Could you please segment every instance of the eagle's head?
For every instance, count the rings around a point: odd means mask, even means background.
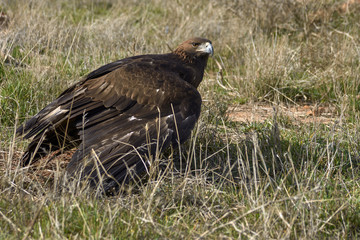
[[[196,58],[203,59],[206,61],[209,56],[213,56],[214,52],[212,44],[210,40],[203,38],[196,37],[188,40],[179,45],[174,52],[176,54],[187,60],[194,61]]]

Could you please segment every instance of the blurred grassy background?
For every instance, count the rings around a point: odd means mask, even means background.
[[[120,238],[276,238],[356,238],[360,233],[359,175],[360,45],[360,1],[304,0],[262,1],[258,0],[180,1],[154,0],[150,1],[70,0],[1,0],[0,5],[0,149],[0,238],[92,238],[97,239]],[[137,187],[137,193],[102,199],[90,194],[91,190],[76,191],[72,188],[59,191],[58,186],[73,186],[63,178],[63,166],[55,162],[52,169],[42,166],[35,170],[21,168],[15,164],[26,144],[13,136],[16,126],[39,111],[65,89],[91,71],[104,64],[128,56],[151,53],[166,53],[191,36],[205,37],[213,41],[216,56],[209,60],[206,74],[200,88],[204,101],[202,115],[191,140],[179,151],[170,151],[158,160],[162,174],[152,176],[147,184]],[[327,123],[311,122],[304,123],[277,113],[278,106],[331,106],[334,110],[333,120]],[[266,104],[277,110],[264,120],[239,122],[229,117],[229,111],[236,106]],[[175,166],[180,165],[186,170],[162,169],[161,164],[173,161]]]

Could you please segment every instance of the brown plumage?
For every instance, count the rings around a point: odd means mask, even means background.
[[[119,60],[103,66],[87,75],[83,80],[66,90],[55,100],[16,130],[18,135],[24,134],[24,138],[32,140],[22,158],[22,164],[26,165],[34,162],[52,151],[78,147],[67,167],[68,172],[73,176],[81,172],[81,178],[88,178],[93,186],[97,185],[101,179],[105,191],[115,187],[147,171],[151,163],[145,159],[150,155],[154,155],[171,144],[181,143],[188,138],[199,116],[201,107],[201,96],[196,89],[202,80],[209,55],[213,55],[213,48],[209,40],[201,38],[193,38],[182,43],[172,52],[167,54],[135,56]]]

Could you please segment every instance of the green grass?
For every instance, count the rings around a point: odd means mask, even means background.
[[[238,239],[355,239],[360,237],[360,189],[359,185],[360,161],[360,63],[359,6],[351,5],[349,12],[341,11],[344,1],[321,0],[295,1],[262,1],[258,0],[222,1],[94,1],[88,0],[34,1],[17,0],[0,2],[0,9],[10,17],[9,27],[0,33],[0,239]],[[27,143],[13,136],[15,127],[39,111],[64,90],[92,70],[106,63],[128,56],[149,53],[164,53],[191,36],[207,37],[213,41],[215,56],[210,61],[200,91],[204,101],[201,116],[190,139],[180,149],[169,149],[153,162],[154,169],[148,180],[129,186],[127,191],[116,196],[105,197],[97,195],[93,190],[66,179],[64,162],[58,157],[49,165],[28,169],[16,165]],[[232,108],[245,105],[267,104],[278,109],[285,105],[300,106],[304,104],[332,106],[337,113],[330,122],[323,123],[316,121],[303,122],[283,114],[271,114],[263,121],[237,122],[227,114]]]

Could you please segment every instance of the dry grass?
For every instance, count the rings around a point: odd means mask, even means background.
[[[84,239],[126,239],[153,238],[168,239],[230,239],[234,238],[261,239],[357,238],[360,234],[359,139],[360,81],[359,7],[355,3],[343,11],[344,1],[297,1],[293,0],[277,1],[244,0],[234,1],[174,1],[154,0],[150,2],[139,1],[81,0],[44,1],[0,0],[0,10],[9,20],[0,30],[0,235],[0,239]],[[190,140],[180,150],[169,150],[154,161],[155,169],[147,181],[129,186],[128,192],[111,197],[99,196],[92,190],[65,179],[64,166],[69,156],[63,155],[46,164],[47,158],[34,168],[21,168],[17,162],[26,144],[13,136],[17,125],[37,112],[67,87],[95,68],[114,60],[137,54],[166,52],[190,36],[202,36],[212,39],[216,55],[210,60],[205,79],[200,88],[204,101],[201,118]],[[302,124],[275,109],[283,106],[296,107],[305,103],[311,106],[330,106],[336,114],[328,122],[310,121]],[[275,111],[262,121],[235,122],[229,116],[229,110],[238,108],[244,110],[243,103],[272,106]]]

